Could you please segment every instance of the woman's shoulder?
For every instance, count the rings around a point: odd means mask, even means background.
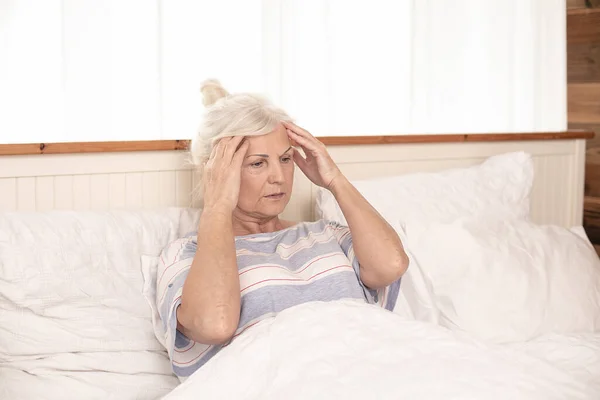
[[[195,254],[197,246],[197,237],[195,232],[190,232],[190,233],[178,238],[171,241],[164,247],[161,253],[161,260],[171,260],[171,262],[174,262],[188,258],[193,258]]]

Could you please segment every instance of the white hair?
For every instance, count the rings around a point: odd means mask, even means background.
[[[190,148],[191,162],[201,170],[208,159],[214,145],[222,138],[234,136],[253,136],[264,135],[272,132],[281,121],[293,121],[286,112],[272,104],[269,100],[260,95],[247,93],[229,94],[217,79],[210,79],[203,82],[200,90],[203,96],[203,103],[207,109],[196,136],[192,139]]]

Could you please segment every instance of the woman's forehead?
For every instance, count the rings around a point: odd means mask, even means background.
[[[262,153],[272,153],[281,154],[287,150],[290,146],[290,142],[285,129],[281,130],[277,129],[265,135],[245,137],[249,144],[248,154],[257,152]]]

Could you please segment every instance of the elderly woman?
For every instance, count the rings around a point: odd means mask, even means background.
[[[203,172],[203,208],[197,232],[169,244],[162,254],[158,270],[157,301],[166,335],[165,340],[175,374],[183,380],[213,357],[221,348],[253,325],[286,309],[305,302],[350,299],[371,303],[392,310],[399,290],[400,278],[407,268],[408,259],[398,235],[350,183],[329,156],[326,147],[308,132],[294,124],[286,113],[260,97],[247,94],[228,94],[215,79],[203,83],[202,91],[207,112],[198,136],[192,143],[192,156]],[[314,183],[331,191],[340,205],[349,227],[322,220],[314,222],[285,221],[279,218],[291,198],[295,165]],[[298,151],[302,147],[305,157]]]

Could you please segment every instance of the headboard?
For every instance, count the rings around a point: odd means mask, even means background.
[[[0,211],[31,210],[43,211],[59,209],[80,210],[100,210],[120,208],[152,208],[172,206],[197,207],[197,203],[192,202],[191,193],[199,178],[186,162],[185,143],[181,141],[155,141],[151,142],[124,142],[113,146],[93,144],[60,144],[0,145]],[[492,155],[515,151],[525,151],[533,155],[535,167],[535,178],[532,196],[532,217],[536,222],[557,224],[568,227],[582,224],[584,180],[585,140],[592,135],[585,132],[556,133],[461,135],[423,135],[319,138],[327,145],[331,155],[348,179],[362,179],[421,171],[434,171],[477,164]],[[282,217],[292,220],[314,220],[315,188],[297,168],[293,196]]]

